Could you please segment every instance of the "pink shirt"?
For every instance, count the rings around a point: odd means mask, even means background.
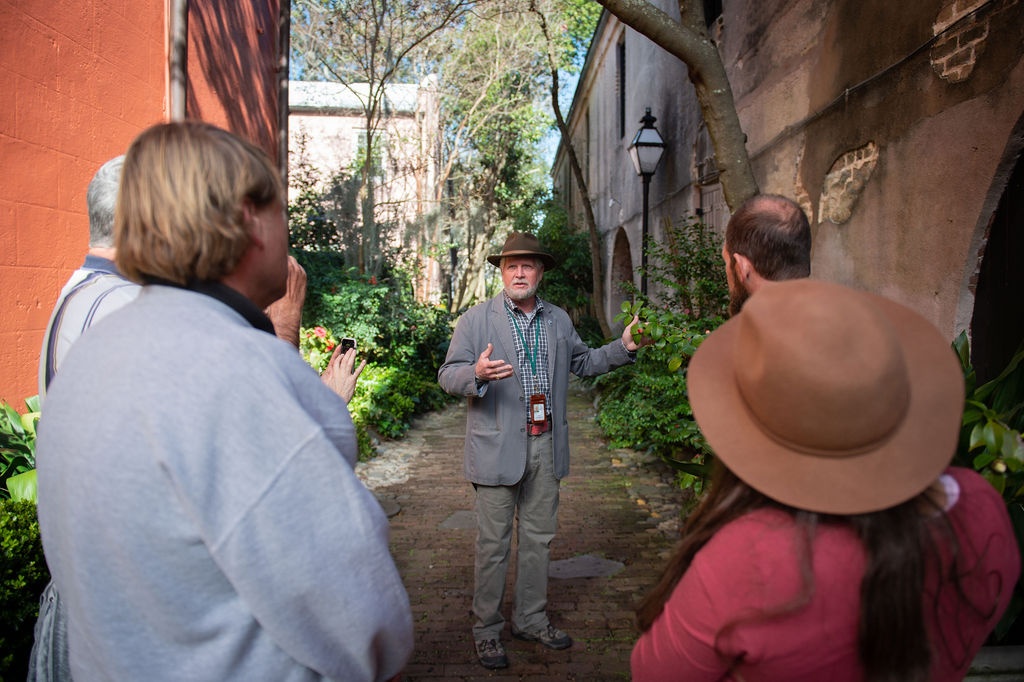
[[[763,509],[733,521],[720,530],[697,554],[650,630],[641,636],[631,655],[633,682],[680,680],[691,682],[741,679],[746,682],[763,680],[861,682],[863,675],[856,651],[860,602],[859,590],[865,563],[864,549],[852,531],[841,525],[819,525],[813,543],[814,592],[808,604],[791,614],[768,620],[746,620],[717,640],[725,661],[715,651],[716,634],[725,626],[744,616],[785,605],[799,595],[803,583],[799,568],[800,544],[791,515],[778,510]],[[936,576],[926,579],[926,613],[931,631],[942,630],[932,667],[931,681],[962,681],[973,658],[1005,609],[1020,571],[1020,556],[1003,500],[987,481],[966,468],[947,471],[959,487],[959,495],[947,513],[960,543],[961,565],[970,572],[960,581],[967,596],[989,616],[975,614],[949,584],[941,591],[938,612],[933,608]],[[729,661],[742,658],[735,678],[729,672]]]

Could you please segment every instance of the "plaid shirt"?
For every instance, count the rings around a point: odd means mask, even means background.
[[[545,397],[546,412],[549,417],[551,412],[550,380],[548,370],[548,341],[547,334],[543,328],[542,314],[544,310],[544,302],[537,297],[533,313],[524,313],[505,293],[504,301],[515,346],[516,354],[526,396],[542,393]],[[529,423],[530,404],[527,399],[525,407]]]

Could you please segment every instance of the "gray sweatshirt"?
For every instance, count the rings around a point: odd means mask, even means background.
[[[388,521],[375,499],[355,475],[356,441],[347,407],[287,343],[252,327],[234,308],[206,295],[170,287],[146,286],[137,300],[99,322],[75,344],[52,384],[40,425],[37,452],[40,522],[47,561],[68,610],[72,672],[75,680],[382,680],[398,674],[412,650],[412,630],[409,600],[388,550]]]

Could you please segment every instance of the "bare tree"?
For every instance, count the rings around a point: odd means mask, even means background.
[[[686,63],[689,78],[695,88],[701,111],[714,147],[723,190],[726,201],[732,210],[758,191],[745,146],[745,137],[740,124],[727,74],[718,49],[707,30],[703,6],[701,0],[679,0],[680,17],[678,21],[646,0],[596,0],[621,21]]]
[[[568,56],[572,57],[572,45],[566,43],[565,35],[560,42],[549,30],[546,13],[554,11],[551,7],[544,9],[540,7],[538,0],[530,0],[530,10],[536,16],[545,39],[548,65],[550,72],[550,87],[551,103],[555,119],[581,199],[584,212],[584,220],[587,227],[593,268],[592,284],[593,292],[591,314],[597,319],[603,336],[609,339],[612,335],[611,328],[599,302],[603,301],[605,296],[599,233],[590,197],[589,187],[577,155],[571,133],[562,113],[560,103],[560,66]]]
[[[362,272],[380,274],[382,264],[381,235],[375,214],[375,184],[383,157],[379,138],[382,124],[387,115],[387,87],[410,73],[408,57],[439,31],[459,21],[474,4],[474,0],[437,0],[430,2],[414,0],[292,0],[292,41],[293,59],[300,73],[344,84],[359,100],[365,120],[365,132],[360,141],[360,212],[362,223],[359,266]]]

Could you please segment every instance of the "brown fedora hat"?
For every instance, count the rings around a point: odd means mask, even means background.
[[[910,309],[876,295],[825,282],[802,279],[769,284],[752,296],[741,312],[707,337],[692,358],[688,371],[688,388],[695,418],[714,452],[741,480],[772,499],[795,508],[831,514],[859,514],[891,507],[913,498],[932,484],[949,464],[956,448],[964,399],[964,384],[961,369],[949,344],[932,324]]]
[[[501,254],[487,256],[487,262],[499,268],[501,258],[513,256],[535,256],[541,260],[546,270],[553,270],[557,265],[555,259],[549,254],[541,249],[539,241],[535,236],[527,233],[513,232],[506,238]]]

